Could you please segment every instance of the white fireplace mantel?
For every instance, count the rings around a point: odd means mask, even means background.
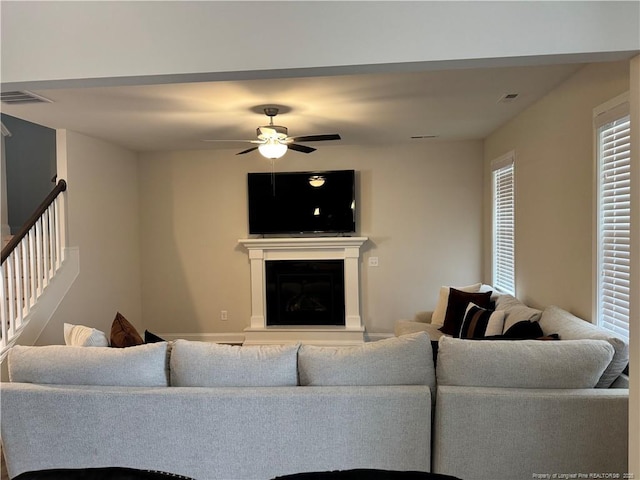
[[[248,250],[251,274],[251,314],[250,327],[245,329],[245,344],[286,343],[295,342],[345,344],[363,343],[364,339],[364,329],[360,315],[359,300],[359,274],[360,248],[368,239],[364,237],[294,237],[290,238],[267,238],[241,239],[237,241]],[[307,326],[281,327],[267,326],[266,313],[265,262],[271,260],[335,260],[344,259],[345,307],[345,325],[336,327],[321,326],[317,327]]]

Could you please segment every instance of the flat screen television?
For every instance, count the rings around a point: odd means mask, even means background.
[[[249,234],[351,233],[356,231],[355,213],[355,170],[337,170],[332,171],[257,173],[248,173],[248,198]]]

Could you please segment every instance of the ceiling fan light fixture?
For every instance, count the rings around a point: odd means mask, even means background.
[[[312,187],[317,188],[323,186],[325,182],[325,177],[324,177],[320,175],[314,175],[309,177],[309,183]]]
[[[269,159],[277,159],[282,157],[286,153],[288,146],[277,141],[268,141],[262,144],[257,147],[261,155]]]

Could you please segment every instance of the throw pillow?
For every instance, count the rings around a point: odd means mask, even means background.
[[[454,288],[460,291],[471,292],[479,292],[482,286],[481,282],[472,285],[457,287],[443,286],[440,288],[438,301],[431,317],[431,324],[440,326],[443,325],[446,313],[449,297],[450,289]]]
[[[144,341],[135,328],[124,316],[117,312],[116,316],[112,324],[110,335],[111,339],[111,346],[122,348],[144,344]]]
[[[81,325],[76,325],[64,323],[64,339],[67,346],[108,347],[110,342],[103,331]]]
[[[504,332],[503,337],[510,339],[535,339],[543,337],[544,335],[538,321],[532,321],[524,320],[514,324]]]
[[[491,299],[491,292],[471,293],[451,288],[449,294],[449,298],[443,326],[440,329],[443,333],[454,336],[458,334],[465,316],[465,312],[469,303],[473,303],[481,307],[486,309],[490,308],[492,304]]]
[[[496,300],[496,310],[505,310],[505,320],[504,331],[508,330],[513,325],[521,321],[539,321],[542,311],[529,307],[513,296],[508,294],[500,294]]]
[[[152,333],[147,330],[145,330],[144,335],[144,343],[148,344],[149,343],[154,343],[166,341],[166,340]]]
[[[467,307],[458,338],[481,338],[489,336],[499,335],[502,333],[504,322],[504,311],[495,311],[482,308],[475,304],[471,303]]]

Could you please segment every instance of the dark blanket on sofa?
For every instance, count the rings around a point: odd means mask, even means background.
[[[276,477],[274,480],[397,480],[462,480],[456,477],[441,474],[413,471],[397,471],[370,469],[355,469],[349,470],[323,472],[310,472]]]
[[[29,472],[25,472],[13,478],[13,480],[159,480],[163,479],[184,480],[196,480],[189,477],[174,474],[165,472],[152,471],[118,467],[111,467],[107,468],[66,469],[53,469]]]
[[[130,469],[132,468],[109,467],[111,468],[63,469],[55,469],[21,473],[12,480],[159,480],[163,479],[186,480],[196,480],[189,477],[164,472]],[[412,471],[396,471],[369,469],[356,469],[352,470],[321,472],[308,472],[276,477],[274,480],[393,480],[397,479],[404,480],[462,480],[456,477],[440,474]]]

